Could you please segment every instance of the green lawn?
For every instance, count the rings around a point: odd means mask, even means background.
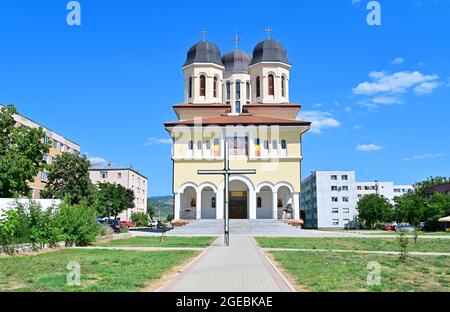
[[[127,239],[113,240],[106,243],[100,244],[98,246],[119,247],[125,246],[130,247],[207,247],[211,245],[216,238],[214,237],[182,237],[168,236],[164,237],[163,242],[160,242],[160,236],[139,236]]]
[[[0,291],[121,291],[137,291],[145,287],[151,282],[157,280],[174,267],[180,265],[199,253],[195,251],[157,251],[151,252],[129,251],[94,250],[84,250],[64,249],[64,250],[32,256],[16,256],[0,258]],[[67,286],[67,264],[72,261],[79,262],[81,269],[81,286]]]
[[[406,264],[399,263],[398,256],[394,255],[343,254],[330,252],[270,252],[277,263],[291,278],[299,287],[309,291],[414,291],[450,291],[450,257],[446,256],[411,256]],[[380,264],[381,272],[381,286],[367,286],[368,273],[372,271],[366,267],[370,261],[376,261]]]
[[[347,233],[353,233],[365,235],[384,235],[397,236],[400,234],[397,232],[392,231],[374,230],[332,230],[322,229],[322,231],[338,232]],[[419,237],[420,236],[450,236],[450,232],[418,232]],[[412,236],[415,234],[411,233],[405,233],[408,235]]]
[[[316,238],[302,238],[288,237],[284,238],[260,237],[256,239],[260,247],[267,248],[287,248],[310,249],[325,249],[330,250],[334,249],[351,250],[359,250],[378,251],[382,250],[387,251],[399,251],[400,247],[397,239],[388,237],[386,238],[353,238],[349,237],[343,238],[330,238],[326,237]],[[427,252],[450,252],[450,239],[441,238],[429,239],[424,239],[418,238],[417,244],[414,244],[414,240],[410,237],[408,248],[409,251]]]

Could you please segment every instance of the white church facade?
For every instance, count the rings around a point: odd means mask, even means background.
[[[229,216],[233,219],[300,219],[299,195],[300,191],[300,175],[302,155],[301,137],[310,128],[310,122],[296,119],[301,105],[289,102],[289,86],[291,65],[288,60],[285,47],[279,42],[272,39],[267,39],[257,44],[251,56],[237,48],[223,55],[217,45],[204,39],[189,49],[186,61],[182,68],[184,77],[184,103],[172,106],[179,120],[163,124],[173,139],[172,159],[173,169],[174,219],[224,219],[224,178],[220,175],[198,175],[198,170],[223,170],[224,142],[229,141],[230,169],[256,169],[256,175],[231,175],[229,194]]]

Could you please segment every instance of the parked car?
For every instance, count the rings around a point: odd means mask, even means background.
[[[116,233],[120,233],[120,232],[122,228],[123,227],[119,221],[112,219],[108,219],[103,223],[109,225],[113,230]]]
[[[156,220],[150,220],[149,222],[149,226],[152,228],[157,228],[158,224],[158,221]]]
[[[105,219],[103,218],[97,218],[97,222],[101,224],[104,224],[105,223]]]
[[[398,232],[413,232],[415,230],[413,226],[412,226],[408,223],[400,223],[399,225],[398,223],[395,230]]]
[[[392,224],[384,226],[383,230],[386,231],[396,231],[396,226],[395,224]]]
[[[133,226],[132,222],[130,221],[120,221],[120,222],[122,226],[122,227],[126,227],[129,228]]]

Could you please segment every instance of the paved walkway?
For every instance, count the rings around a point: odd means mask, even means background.
[[[90,249],[111,250],[115,250],[136,251],[177,251],[184,250],[203,251],[207,249],[208,248],[196,247],[141,247],[119,246],[110,247],[106,246],[90,246],[88,247],[71,247],[74,249]]]
[[[212,246],[188,266],[178,275],[157,291],[169,292],[254,292],[285,292],[294,291],[293,287],[269,261],[264,255],[262,251],[256,245],[252,237],[248,236],[231,236],[230,241],[230,247],[223,246],[223,237],[219,238]]]

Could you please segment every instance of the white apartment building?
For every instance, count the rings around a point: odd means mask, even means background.
[[[117,168],[110,166],[106,166],[104,167],[100,167],[90,168],[89,171],[90,178],[93,184],[102,183],[120,184],[126,188],[134,191],[135,199],[135,207],[131,209],[128,209],[119,214],[118,218],[123,221],[130,221],[132,213],[142,212],[147,213],[148,184],[148,179],[133,168]]]
[[[356,219],[358,214],[357,207],[358,200],[366,195],[373,194],[379,194],[394,202],[395,197],[401,196],[413,190],[412,185],[396,185],[392,182],[356,182],[356,175],[354,170],[330,170],[328,171],[315,171],[308,177],[302,181],[301,194],[301,210],[304,214],[305,228],[350,228],[356,226]]]

